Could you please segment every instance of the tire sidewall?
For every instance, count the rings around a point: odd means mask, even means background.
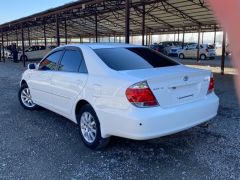
[[[179,56],[180,59],[184,59],[184,55],[181,53]]]
[[[205,54],[201,54],[200,56],[200,60],[206,60],[206,55]],[[202,58],[203,57],[205,58]]]

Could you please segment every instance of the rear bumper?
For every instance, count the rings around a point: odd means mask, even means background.
[[[103,137],[112,136],[110,135],[118,136],[131,139],[139,140],[143,140],[155,138],[171,134],[182,131],[207,121],[216,116],[219,104],[219,100],[217,96],[213,93],[200,100],[192,103],[181,105],[171,108],[163,108],[159,107],[151,108],[137,108],[131,109],[131,112],[126,113],[117,113],[116,111],[112,114],[104,112],[98,113],[100,115],[99,118],[102,125],[103,131]],[[111,117],[111,119],[108,118]]]

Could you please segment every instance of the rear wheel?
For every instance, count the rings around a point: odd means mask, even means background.
[[[201,54],[200,57],[201,60],[206,60],[206,55],[205,54]]]
[[[80,135],[84,144],[89,148],[92,149],[96,150],[97,149],[101,149],[108,145],[109,139],[110,138],[102,138],[101,134],[100,125],[98,118],[93,108],[88,104],[83,106],[78,114],[77,120],[78,120]]]
[[[179,54],[179,58],[182,59],[184,59],[184,54],[180,53],[182,54]]]
[[[33,110],[37,109],[38,106],[33,102],[29,87],[28,88],[27,84],[23,84],[19,90],[18,95],[19,100],[21,105],[22,105],[22,107],[29,110]]]

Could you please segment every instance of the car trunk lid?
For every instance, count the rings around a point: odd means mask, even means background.
[[[186,67],[182,65],[177,65],[179,66],[163,67],[164,68],[145,69],[129,71],[122,71],[128,75],[138,78],[141,82],[146,80],[149,86],[161,107],[165,108],[174,106],[199,100],[200,98],[204,98],[206,96],[208,89],[211,73],[210,71],[197,69]]]

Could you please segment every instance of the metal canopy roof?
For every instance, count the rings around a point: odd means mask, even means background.
[[[84,37],[95,37],[97,32],[98,36],[123,36],[125,31],[125,0],[81,0],[71,3],[23,18],[0,25],[0,33],[2,30],[4,41],[21,41],[21,29],[23,26],[25,40],[29,38],[34,39],[44,39],[44,30],[46,38],[56,38],[57,34],[57,26],[59,26],[59,34],[61,38],[67,37],[69,38]],[[129,18],[130,24],[130,35],[140,35],[144,32],[145,34],[168,33],[175,33],[178,31],[192,32],[198,30],[201,25],[201,31],[212,31],[220,28],[215,19],[212,12],[208,7],[205,0],[132,0],[130,3],[130,14]],[[143,16],[145,16],[145,26],[143,26]]]

